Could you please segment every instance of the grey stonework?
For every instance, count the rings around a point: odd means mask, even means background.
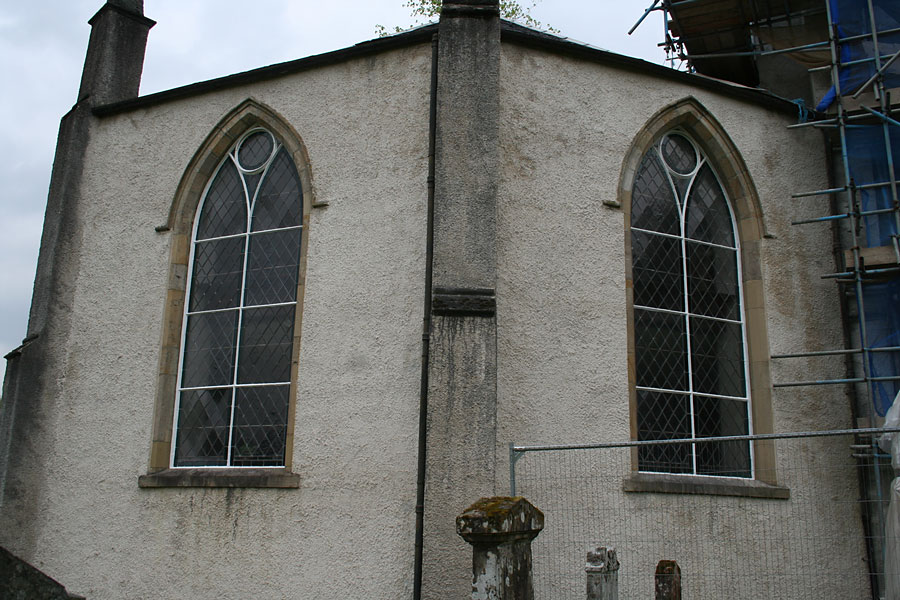
[[[594,550],[587,552],[585,569],[586,575],[586,600],[619,600],[618,589],[618,572],[620,566],[615,548],[598,547]]]
[[[48,197],[28,325],[28,336],[22,346],[8,355],[0,415],[0,511],[10,499],[23,509],[15,512],[17,537],[24,546],[31,546],[37,535],[38,519],[36,512],[45,484],[47,452],[37,442],[36,432],[58,411],[57,394],[46,393],[47,373],[54,356],[45,332],[51,330],[58,334],[70,330],[72,297],[75,292],[76,267],[71,258],[79,255],[82,242],[82,226],[76,217],[84,169],[84,153],[90,141],[91,124],[95,119],[91,111],[99,103],[116,101],[138,96],[147,35],[154,22],[142,16],[142,2],[122,0],[105,4],[90,21],[92,28],[77,104],[61,120]],[[50,400],[37,403],[38,397]]]
[[[681,569],[675,560],[661,560],[657,566],[655,574],[655,600],[682,600]]]
[[[481,499],[465,510],[456,520],[457,533],[472,546],[472,577],[471,600],[533,600],[532,554],[531,543],[544,527],[544,514],[523,497],[492,497]]]
[[[434,244],[433,265],[433,316],[430,336],[427,447],[423,576],[423,598],[466,598],[469,586],[466,575],[469,551],[453,532],[454,517],[473,497],[492,496],[496,490],[497,348],[496,316],[493,309],[496,280],[496,206],[499,181],[499,100],[500,22],[497,1],[446,4],[439,23],[435,155]]]
[[[37,569],[13,555],[3,548],[0,548],[0,598],[7,600],[84,600],[84,597],[69,594],[63,586]]]
[[[142,15],[142,2],[119,0],[106,3],[89,21],[92,27],[78,98],[79,102],[88,97],[94,106],[116,102],[137,97],[139,89],[148,34],[155,22]]]

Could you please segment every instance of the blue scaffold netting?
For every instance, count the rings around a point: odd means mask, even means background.
[[[839,82],[842,95],[851,95],[876,72],[875,51],[875,42],[871,34],[873,20],[876,32],[889,32],[877,34],[878,49],[882,64],[886,63],[900,48],[900,31],[893,31],[900,28],[900,0],[872,0],[873,14],[869,13],[867,0],[829,0],[833,21],[836,28],[839,41]],[[890,88],[900,86],[900,61],[895,61],[883,74],[886,87]],[[836,98],[836,90],[833,86],[817,105],[815,110],[826,111]]]
[[[857,186],[890,181],[889,160],[893,162],[895,173],[900,175],[900,127],[892,126],[887,128],[890,145],[886,144],[885,128],[881,125],[851,127],[847,129],[847,151],[850,174]],[[886,281],[867,281],[863,286],[863,297],[866,331],[869,348],[900,347],[900,279],[896,278]],[[864,235],[860,242],[867,247],[890,246],[897,231],[895,212],[863,216]],[[900,351],[869,353],[870,375],[874,378],[900,375]],[[865,212],[892,208],[893,202],[890,186],[859,190],[861,209]],[[872,383],[873,406],[879,415],[884,416],[900,387],[900,381],[876,381]]]
[[[863,284],[863,299],[865,303],[867,334],[870,348],[883,348],[900,346],[900,280],[896,279],[891,281]],[[900,387],[900,381],[877,381],[878,377],[890,377],[900,374],[900,352],[889,351],[887,352],[873,352],[869,354],[870,375],[877,380],[872,382],[872,390],[874,407],[879,416],[884,416],[890,407]]]
[[[883,66],[900,48],[900,6],[900,0],[871,0],[873,10],[870,14],[868,0],[828,0],[839,40],[840,64],[838,69],[840,90],[844,96],[853,94],[876,73],[876,60],[875,36],[871,36],[874,27],[877,34],[878,53]],[[850,175],[857,186],[890,182],[892,164],[895,177],[900,176],[900,127],[892,124],[885,128],[883,124],[870,125],[849,125],[846,130],[847,158]],[[869,348],[900,347],[900,279],[896,277],[865,282],[860,300],[864,305],[866,334]],[[900,351],[869,353],[870,374],[875,380],[872,384],[874,408],[879,415],[884,416],[900,387],[900,382],[878,379],[900,375]],[[863,216],[864,234],[859,243],[869,247],[890,246],[898,232],[894,212]],[[889,186],[858,190],[863,212],[893,208],[893,196]],[[900,87],[900,59],[883,72],[885,88]],[[820,111],[826,110],[836,100],[836,88],[832,88],[815,108]]]

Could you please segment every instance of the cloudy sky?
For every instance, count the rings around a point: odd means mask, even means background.
[[[24,337],[49,179],[59,121],[75,101],[90,28],[87,22],[104,0],[57,0],[24,2],[0,0],[0,81],[4,81],[4,93],[0,95],[0,245],[0,357],[16,347]],[[158,22],[149,35],[141,94],[151,93],[210,78],[341,48],[374,37],[377,24],[390,28],[414,24],[404,0],[205,0],[145,0],[145,14]],[[662,15],[654,12],[631,37],[626,34],[651,0],[541,0],[532,10],[533,17],[559,30],[561,35],[613,51],[662,63],[663,53],[656,45],[663,35]]]

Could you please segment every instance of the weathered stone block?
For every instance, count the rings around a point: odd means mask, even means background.
[[[457,533],[473,546],[473,567],[472,600],[533,600],[533,592],[531,541],[543,530],[544,520],[543,513],[522,497],[484,497],[469,508],[456,519]]]

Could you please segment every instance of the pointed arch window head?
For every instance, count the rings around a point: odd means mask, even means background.
[[[173,467],[253,467],[284,466],[293,376],[292,372],[303,227],[303,199],[301,182],[292,158],[273,133],[262,127],[247,131],[228,152],[215,171],[200,202],[194,222],[177,385],[174,441],[171,459]]]
[[[686,439],[747,434],[750,430],[750,417],[746,333],[742,301],[739,247],[732,211],[723,188],[706,156],[685,131],[671,130],[661,137],[642,158],[633,184],[630,227],[633,292],[632,326],[634,339],[637,430],[639,440]],[[640,447],[638,463],[640,471],[710,475],[752,477],[751,451],[746,441]]]

